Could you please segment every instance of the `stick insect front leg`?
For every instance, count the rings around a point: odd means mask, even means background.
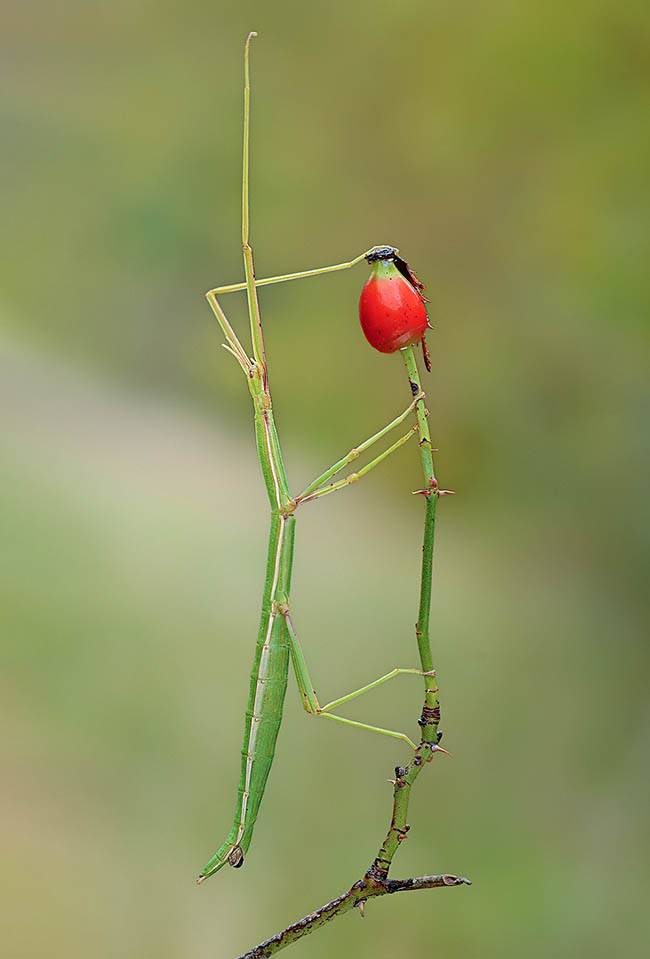
[[[259,279],[255,278],[255,286],[259,287],[318,275],[322,275],[350,268],[358,264],[375,251],[384,248],[381,246],[374,246],[351,260],[329,266],[293,273]],[[242,291],[247,289],[246,281],[211,289],[206,295],[208,298],[212,294],[219,294]]]
[[[284,616],[287,626],[290,654],[303,706],[306,712],[312,715],[328,718],[355,727],[383,734],[404,741],[415,750],[416,746],[410,738],[404,733],[352,720],[333,714],[331,710],[358,697],[397,676],[406,674],[435,677],[435,670],[425,673],[421,670],[410,668],[397,668],[362,687],[321,707],[312,685],[303,650],[287,606],[281,606],[278,611]]]

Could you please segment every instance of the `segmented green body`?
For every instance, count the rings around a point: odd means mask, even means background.
[[[241,866],[250,844],[257,815],[274,756],[275,746],[281,722],[287,683],[290,652],[286,619],[282,612],[287,609],[293,558],[295,518],[283,509],[289,497],[286,477],[282,461],[276,456],[279,448],[271,409],[260,409],[256,401],[256,435],[261,461],[270,466],[263,471],[272,509],[266,574],[259,631],[252,668],[242,750],[241,772],[233,826],[223,843],[202,871],[200,878],[207,878],[228,863],[233,866]]]

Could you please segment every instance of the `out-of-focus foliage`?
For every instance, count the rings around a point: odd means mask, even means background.
[[[291,686],[277,756],[246,867],[194,888],[192,878],[229,827],[264,561],[266,506],[255,460],[246,390],[201,296],[205,288],[240,279],[239,196],[243,39],[253,29],[252,231],[258,276],[349,259],[376,242],[397,244],[429,287],[434,369],[426,384],[441,481],[460,494],[441,502],[435,571],[434,638],[450,759],[441,759],[413,791],[410,836],[395,864],[396,876],[443,870],[471,875],[473,887],[387,899],[293,947],[303,957],[438,954],[454,959],[637,956],[647,940],[647,645],[643,628],[647,584],[647,267],[641,251],[647,200],[650,17],[643,3],[404,2],[230,4],[72,0],[5,5],[2,34],[3,227],[0,375],[2,549],[0,591],[6,670],[3,697],[2,900],[9,917],[2,948],[12,959],[229,958],[343,890],[370,861],[388,826],[391,766],[407,757],[396,744],[305,718]],[[408,447],[356,488],[306,508],[298,523],[294,610],[319,694],[331,699],[395,666],[413,665],[421,507],[416,450]],[[277,416],[295,489],[396,413],[409,401],[400,362],[368,350],[355,317],[364,266],[351,272],[265,290],[261,295]],[[405,677],[352,705],[347,715],[413,730],[420,686]],[[244,300],[236,294],[223,303],[244,332]]]

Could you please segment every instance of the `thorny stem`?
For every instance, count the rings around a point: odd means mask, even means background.
[[[328,903],[315,912],[298,921],[246,953],[241,955],[237,959],[266,959],[282,949],[319,928],[332,919],[344,914],[356,906],[362,911],[366,901],[372,898],[403,891],[407,891],[465,884],[472,885],[468,879],[447,874],[427,876],[403,880],[388,880],[383,883],[367,883],[360,879],[347,892]]]
[[[431,761],[435,752],[440,751],[438,727],[440,720],[439,697],[430,644],[429,627],[432,583],[432,569],[436,505],[438,497],[438,486],[434,470],[431,440],[420,379],[412,347],[401,350],[406,367],[412,394],[417,398],[416,415],[420,440],[419,446],[425,482],[425,511],[419,608],[416,635],[422,669],[424,673],[425,697],[421,716],[418,721],[422,731],[421,741],[407,767],[397,766],[395,770],[393,813],[390,827],[383,845],[365,877],[385,881],[397,848],[407,835],[409,827],[406,821],[411,788],[425,763]]]
[[[419,653],[423,672],[430,672],[433,668],[429,629],[432,583],[432,571],[436,509],[439,491],[434,469],[433,453],[424,398],[419,398],[416,404],[416,415],[419,433],[419,448],[425,482],[425,511],[419,608],[416,632]],[[440,708],[437,682],[428,682],[425,676],[425,703],[421,720],[423,742],[437,744],[440,718]],[[412,346],[401,351],[406,368],[412,393],[417,397],[422,391],[418,370]]]

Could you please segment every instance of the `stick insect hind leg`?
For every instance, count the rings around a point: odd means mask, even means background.
[[[331,719],[348,725],[386,735],[406,742],[411,748],[416,749],[416,744],[404,733],[352,720],[333,714],[331,710],[354,699],[399,675],[416,675],[435,678],[435,670],[426,673],[415,668],[396,668],[372,682],[321,707],[312,685],[304,654],[291,617],[288,606],[283,604],[278,607],[286,622],[290,653],[303,707],[308,714]]]

